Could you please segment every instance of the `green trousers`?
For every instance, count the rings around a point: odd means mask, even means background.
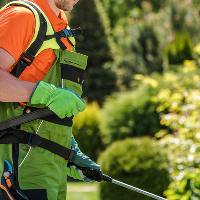
[[[67,167],[67,161],[63,158],[46,150],[39,147],[31,147],[28,145],[23,144],[19,144],[19,149],[18,172],[18,180],[21,190],[46,189],[47,195],[47,200],[65,200],[66,198]],[[40,120],[36,120],[23,125],[22,124],[20,129],[25,130],[31,132],[35,132],[40,136],[60,144],[68,148],[72,147],[71,146],[71,127],[65,127],[60,125],[56,125],[50,122]],[[3,171],[3,159],[7,160],[11,163],[13,163],[12,156],[12,144],[0,144],[0,175]],[[33,191],[34,193],[38,191]]]

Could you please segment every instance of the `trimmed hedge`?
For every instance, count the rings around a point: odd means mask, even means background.
[[[112,177],[114,179],[144,190],[163,197],[163,193],[167,188],[170,182],[169,173],[168,171],[169,167],[169,161],[167,155],[162,148],[161,148],[154,142],[149,137],[140,138],[128,139],[121,141],[115,142],[109,147],[101,154],[98,162],[101,166],[102,172],[107,175]],[[124,199],[129,200],[149,200],[150,197],[145,196],[136,192],[130,190],[114,184],[105,182],[100,182],[100,200],[120,200]]]

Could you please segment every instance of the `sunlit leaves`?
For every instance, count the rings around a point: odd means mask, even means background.
[[[157,88],[158,86],[158,82],[157,81],[153,79],[148,76],[145,76],[141,74],[137,74],[135,75],[134,76],[135,81],[136,80],[140,80],[142,82],[146,85],[150,85],[152,88]]]
[[[170,184],[168,190],[164,192],[164,195],[168,197],[166,198],[169,200],[198,200],[200,197],[200,177],[199,179],[200,174],[200,170],[198,169],[194,169],[194,170],[187,172],[182,172],[184,173],[180,174],[179,179],[178,179]]]

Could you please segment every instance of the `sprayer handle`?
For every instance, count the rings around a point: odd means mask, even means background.
[[[91,169],[84,167],[82,167],[80,168],[85,176],[90,179],[93,180],[100,182],[103,180],[103,181],[112,182],[112,178],[108,176],[103,174],[102,171],[98,170]]]
[[[86,167],[81,167],[76,165],[74,165],[82,171],[83,175],[84,175],[88,178],[92,180],[94,180],[100,182],[103,180],[103,181],[112,182],[112,178],[108,176],[103,174],[102,171],[88,168]],[[68,163],[68,167],[75,164],[72,164],[74,163],[68,162]]]

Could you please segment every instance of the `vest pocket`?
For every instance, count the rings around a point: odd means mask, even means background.
[[[87,61],[88,57],[84,55],[77,53],[65,50],[54,50],[55,54],[57,57],[56,62],[55,60],[54,64],[46,75],[43,79],[44,82],[52,84],[57,87],[60,87],[73,90],[75,92],[80,96],[82,95],[82,87],[84,72],[86,68],[87,64]]]
[[[61,64],[61,70],[62,86],[63,88],[70,89],[77,93],[80,97],[82,94],[82,86],[83,80],[84,70],[82,70],[71,65],[65,64]]]
[[[68,89],[70,89],[77,93],[80,97],[82,94],[82,85],[84,81],[83,79],[84,75],[84,72],[86,68],[87,62],[87,56],[78,53],[67,51],[61,51],[61,55],[60,59],[61,63],[60,65],[61,69],[62,87]]]
[[[83,82],[84,70],[80,69],[68,64],[61,64],[61,78],[64,79],[72,81],[78,84],[83,84]]]

